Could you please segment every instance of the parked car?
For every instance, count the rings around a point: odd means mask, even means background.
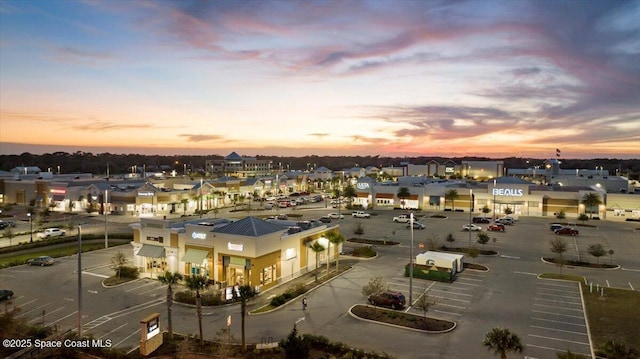
[[[490,220],[488,218],[484,217],[473,217],[472,222],[473,223],[490,223]]]
[[[579,234],[579,231],[576,229],[568,227],[564,227],[554,231],[555,234],[558,235],[568,235],[575,236]]]
[[[29,264],[33,266],[47,266],[52,265],[55,263],[55,259],[49,256],[40,256],[29,260],[28,263]]]
[[[323,223],[331,223],[331,218],[328,216],[323,216],[318,219],[318,220]]]
[[[372,305],[389,307],[393,309],[400,309],[405,307],[406,303],[406,299],[404,295],[399,292],[388,291],[382,293],[378,295],[369,295],[368,300]]]
[[[422,230],[426,228],[427,227],[423,224],[419,222],[415,222],[414,220],[413,225],[413,229],[417,229]],[[409,224],[405,227],[410,228],[411,228],[411,224]]]
[[[337,213],[329,213],[327,216],[332,219],[343,219],[345,218],[344,215]]]
[[[550,224],[550,230],[555,232],[555,231],[564,227],[562,224],[557,223],[554,223]]]
[[[409,222],[411,218],[410,214],[401,214],[401,215],[393,217],[393,222],[398,223],[407,223]]]
[[[3,290],[0,290],[0,301],[8,300],[12,298],[14,294],[13,291],[5,289],[1,289]]]
[[[0,230],[9,227],[15,227],[15,222],[11,221],[8,221],[0,220]]]
[[[275,218],[278,220],[286,220],[288,219],[288,215],[286,214],[278,214]]]
[[[37,237],[40,238],[44,238],[42,239],[59,236],[64,236],[66,233],[66,231],[59,228],[48,228],[41,232],[37,233]]]
[[[487,228],[487,230],[491,231],[495,231],[504,232],[505,230],[505,225],[500,223],[493,223],[495,224],[490,224]]]
[[[501,217],[503,218],[499,218],[494,222],[506,225],[511,225],[515,224],[515,222],[512,218],[506,217]]]
[[[363,211],[356,211],[352,212],[352,217],[359,218],[370,218],[371,216],[370,214]]]
[[[481,231],[482,229],[483,228],[474,224],[466,224],[462,226],[462,229],[465,231]]]

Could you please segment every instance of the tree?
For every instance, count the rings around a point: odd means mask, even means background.
[[[360,235],[364,234],[364,227],[361,223],[357,223],[356,227],[354,229],[354,234],[358,236],[362,236]]]
[[[589,192],[591,193],[586,193],[582,198],[582,203],[585,207],[585,211],[589,209],[590,217],[591,218],[593,218],[593,211],[594,207],[598,207],[602,202],[599,194],[594,192]]]
[[[556,216],[558,219],[562,219],[566,218],[566,214],[564,210],[559,210],[561,211],[557,212]]]
[[[450,233],[446,236],[445,240],[450,243],[452,247],[454,240],[455,242],[455,238],[453,234],[451,233]]]
[[[12,246],[12,238],[16,237],[15,236],[15,234],[11,228],[11,226],[8,226],[4,231],[3,236],[9,238],[9,246]]]
[[[608,253],[607,252],[604,248],[602,244],[598,243],[599,244],[592,244],[588,246],[588,248],[587,252],[591,255],[595,257],[596,257],[596,262],[598,265],[599,261],[599,257],[603,256]]]
[[[286,339],[282,339],[279,343],[280,347],[284,348],[286,358],[289,359],[308,358],[310,350],[310,344],[308,339],[299,335],[295,323],[292,330],[289,334]]]
[[[420,309],[423,311],[423,315],[425,318],[427,312],[432,306],[436,304],[436,300],[424,293],[424,294],[420,296],[412,306],[416,308]]]
[[[334,251],[338,251],[336,255],[336,272],[339,272],[339,246],[340,244],[346,241],[346,239],[343,235],[336,231],[332,231],[327,234],[327,239],[328,239],[330,243],[334,244],[336,248],[335,249]]]
[[[453,189],[452,189],[445,192],[445,204],[447,200],[448,201],[451,201],[452,209],[453,210],[455,210],[454,202],[458,197],[459,196],[457,190]]]
[[[487,214],[491,212],[491,209],[487,206],[485,205],[481,210],[482,212],[485,216],[485,218]]]
[[[567,244],[565,240],[557,236],[554,240],[550,241],[550,245],[551,245],[550,249],[553,253],[558,254],[558,258],[556,259],[557,263],[560,267],[560,273],[562,276],[562,267],[564,263],[563,253],[567,251]]]
[[[371,278],[367,285],[362,288],[363,295],[367,296],[374,295],[378,295],[388,290],[388,285],[383,277],[375,277]]]
[[[566,352],[557,352],[556,354],[556,358],[559,359],[588,359],[588,357],[584,355],[575,353],[569,350]]]
[[[504,213],[507,215],[509,215],[513,213],[513,211],[510,207],[506,207],[508,208],[505,208]]]
[[[318,267],[319,257],[320,253],[324,251],[325,247],[321,245],[318,241],[314,241],[310,246],[311,250],[315,253],[315,280],[317,283],[318,279]]]
[[[349,206],[351,206],[353,201],[353,198],[357,196],[356,195],[355,188],[350,184],[345,187],[343,195],[348,199]]]
[[[187,205],[189,201],[189,199],[188,198],[184,198],[180,200],[183,205],[183,215],[187,216],[186,215],[186,213]]]
[[[182,275],[178,273],[174,273],[167,271],[163,275],[158,276],[158,280],[163,284],[167,285],[167,295],[166,299],[168,319],[168,334],[170,339],[173,339],[172,315],[173,293],[173,288],[179,281],[183,279]]]
[[[249,285],[244,285],[239,287],[238,292],[234,290],[232,291],[234,300],[241,300],[241,325],[242,347],[243,351],[246,351],[246,339],[245,320],[247,311],[246,307],[249,300],[255,297],[256,293],[254,289]]]
[[[640,352],[633,348],[629,348],[624,344],[613,340],[609,340],[601,346],[599,351],[607,358],[614,359],[635,359],[640,356]]]
[[[186,281],[186,285],[189,290],[193,292],[194,290],[196,293],[196,304],[198,321],[199,327],[200,345],[203,345],[204,341],[203,339],[202,318],[201,292],[202,291],[208,289],[210,285],[207,279],[204,276],[196,275],[193,276],[187,277]]]
[[[475,247],[472,247],[468,249],[468,255],[472,258],[474,263],[475,263],[475,258],[477,258],[479,254],[479,250]]]
[[[120,251],[118,251],[111,259],[111,269],[115,271],[118,278],[120,278],[122,269],[128,262],[128,260],[124,254]]]
[[[397,193],[397,197],[401,200],[401,208],[405,208],[404,207],[406,204],[406,199],[410,198],[411,193],[407,187],[400,187]]]
[[[610,264],[612,264],[612,257],[615,252],[613,249],[610,249],[608,252],[608,253],[610,257]]]
[[[490,238],[486,233],[482,233],[482,232],[477,234],[477,242],[481,244],[483,246],[483,250],[484,250],[484,246],[490,239]]]
[[[487,349],[491,350],[502,359],[507,359],[506,353],[509,352],[523,353],[524,348],[519,337],[508,329],[496,327],[489,332],[485,334],[485,338],[483,340],[483,345],[487,347]]]

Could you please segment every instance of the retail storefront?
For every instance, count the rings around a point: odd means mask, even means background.
[[[135,264],[143,274],[155,277],[159,273],[167,270],[187,276],[199,275],[204,276],[222,288],[238,285],[249,285],[262,289],[270,287],[282,281],[289,280],[309,270],[315,269],[315,255],[309,255],[309,245],[318,240],[326,249],[329,243],[325,236],[327,232],[340,230],[338,225],[330,226],[322,225],[297,233],[289,234],[286,227],[253,217],[247,217],[223,226],[218,219],[208,223],[199,221],[187,222],[176,222],[147,218],[141,218],[139,223],[133,224]],[[341,252],[341,247],[332,245],[329,257],[333,260]],[[326,250],[319,259],[326,263],[327,255]]]

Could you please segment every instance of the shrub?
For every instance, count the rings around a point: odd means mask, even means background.
[[[139,276],[139,272],[137,267],[124,266],[120,266],[120,277],[125,278],[137,279]]]

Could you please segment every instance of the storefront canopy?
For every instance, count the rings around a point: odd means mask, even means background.
[[[156,258],[163,258],[165,255],[165,251],[164,247],[160,246],[145,244],[143,244],[142,248],[138,251],[137,255],[145,257]]]
[[[208,252],[204,250],[192,249],[187,249],[186,253],[182,259],[183,262],[188,263],[194,263],[201,264],[208,255]]]

